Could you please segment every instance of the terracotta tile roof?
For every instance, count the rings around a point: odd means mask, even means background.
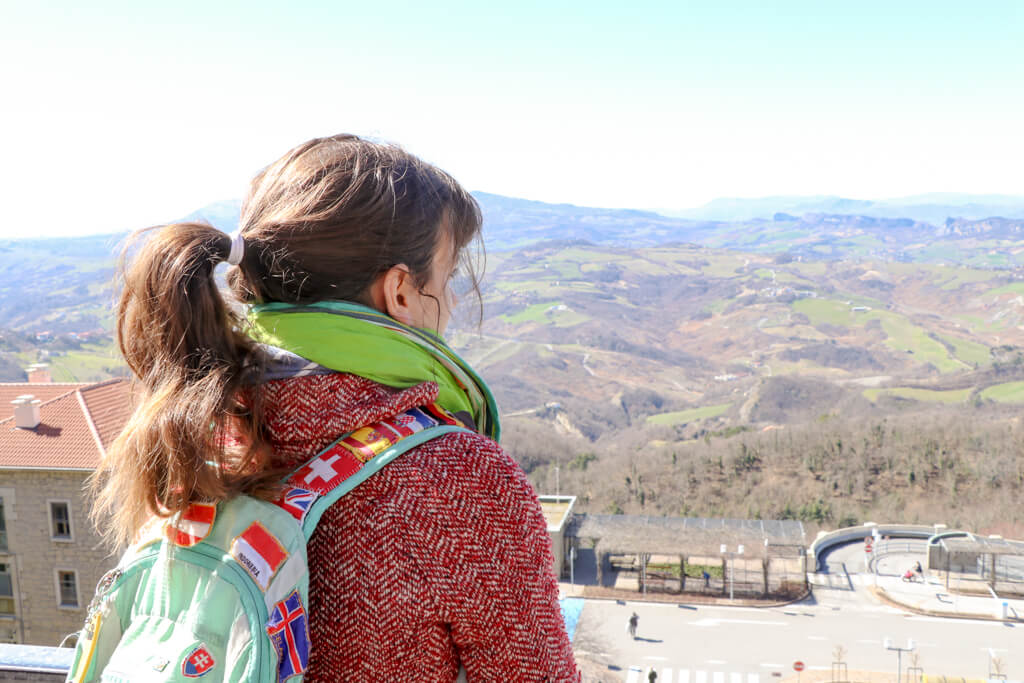
[[[131,408],[130,384],[127,380],[116,379],[94,384],[0,383],[0,468],[77,469],[90,470],[96,467],[105,447],[114,439],[129,416]],[[42,401],[40,408],[41,423],[34,429],[22,429],[15,426],[12,402],[17,396],[30,394]]]

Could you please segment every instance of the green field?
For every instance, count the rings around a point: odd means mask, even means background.
[[[951,358],[946,348],[940,343],[929,337],[924,329],[915,325],[902,316],[882,311],[873,312],[881,320],[882,326],[888,337],[886,343],[889,347],[899,351],[912,352],[918,361],[930,363],[936,367],[940,372],[946,373],[965,369],[968,365],[955,358]]]
[[[862,393],[866,398],[874,403],[881,396],[889,396],[925,402],[949,404],[964,403],[969,397],[972,389],[952,390],[932,390],[902,387],[897,388],[875,389],[867,389]]]
[[[518,313],[502,315],[501,320],[506,323],[516,325],[531,322],[543,324],[553,324],[560,327],[567,327],[587,321],[590,317],[570,309],[558,310],[558,307],[565,305],[560,301],[551,301],[531,305]]]
[[[794,301],[791,305],[794,310],[807,316],[812,325],[823,323],[844,327],[854,324],[858,324],[855,317],[857,314],[851,312],[849,305],[844,302],[814,298],[805,298]]]
[[[959,340],[954,343],[950,337],[950,344],[959,350],[963,349],[967,362],[952,357],[944,345],[928,336],[926,330],[914,324],[902,315],[872,307],[872,310],[855,312],[851,307],[859,301],[851,300],[851,305],[841,301],[818,299],[801,299],[790,304],[794,310],[807,316],[812,325],[824,323],[841,327],[860,327],[870,320],[879,320],[887,336],[886,345],[895,350],[912,353],[918,362],[930,363],[943,373],[958,371],[968,367],[969,358],[979,358],[982,354],[982,346]]]
[[[56,382],[90,382],[108,379],[125,370],[126,366],[113,345],[83,344],[81,349],[69,351],[59,355],[52,355],[46,359],[52,379]]]
[[[646,421],[650,424],[665,425],[670,425],[683,424],[720,415],[730,408],[732,404],[728,403],[719,405],[698,407],[682,411],[672,412],[649,416]]]
[[[1006,293],[1024,294],[1024,282],[1014,282],[1007,285],[987,291],[984,295],[996,295]]]
[[[990,386],[980,392],[981,398],[1003,403],[1024,403],[1024,382],[1018,381]]]
[[[937,334],[941,339],[954,347],[955,356],[963,362],[980,366],[989,363],[991,360],[990,348],[985,345],[950,335],[942,334]]]

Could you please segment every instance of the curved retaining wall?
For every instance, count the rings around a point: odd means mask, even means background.
[[[818,538],[812,543],[808,552],[813,558],[813,568],[817,571],[819,559],[822,553],[834,546],[856,541],[862,541],[866,537],[871,535],[873,530],[877,530],[880,535],[892,538],[914,538],[926,540],[937,534],[935,526],[896,524],[878,524],[844,528],[824,534]],[[942,534],[956,532],[941,531]]]

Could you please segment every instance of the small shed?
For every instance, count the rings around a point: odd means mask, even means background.
[[[574,507],[576,500],[576,496],[548,495],[538,495],[543,513],[547,522],[547,528],[551,540],[554,557],[554,567],[556,576],[561,576],[565,566],[565,558],[568,552],[568,548],[565,536],[565,532],[572,517]]]
[[[572,543],[593,546],[596,557],[598,585],[603,585],[613,557],[631,556],[639,573],[639,590],[647,592],[647,566],[653,556],[677,558],[679,591],[686,590],[686,564],[721,565],[722,591],[725,587],[724,576],[735,577],[740,570],[746,577],[748,565],[753,564],[760,570],[755,570],[757,588],[748,588],[763,593],[785,590],[787,583],[806,581],[804,563],[806,536],[802,523],[794,520],[750,520],[715,518],[682,518],[627,515],[576,515],[566,535]]]

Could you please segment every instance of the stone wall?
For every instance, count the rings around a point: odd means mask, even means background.
[[[104,545],[90,523],[83,488],[88,471],[4,470],[0,479],[0,495],[4,499],[8,544],[7,552],[0,551],[0,561],[10,564],[19,619],[0,624],[0,630],[14,631],[14,640],[25,644],[57,646],[67,634],[79,631],[82,626],[88,606],[99,578],[116,564],[116,559]],[[49,501],[68,501],[71,525],[71,540],[53,539]],[[57,570],[74,571],[77,578],[77,607],[59,606]],[[6,633],[0,633],[0,640],[7,640]]]

